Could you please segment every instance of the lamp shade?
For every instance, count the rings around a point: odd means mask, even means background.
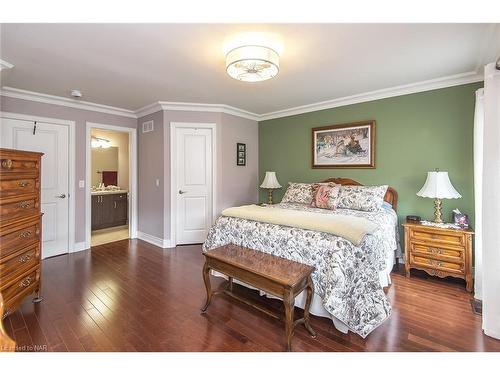
[[[417,196],[429,198],[448,199],[461,198],[461,196],[452,185],[447,172],[443,171],[433,171],[427,173],[427,178],[422,188],[418,191]]]
[[[263,46],[250,45],[248,46],[242,46],[229,51],[226,57],[226,72],[233,78],[241,81],[250,82],[256,82],[270,79],[277,75],[279,70],[279,54],[271,48]]]
[[[281,186],[278,181],[276,175],[276,173],[272,171],[266,171],[266,174],[264,179],[261,185],[259,186],[262,188],[270,189],[274,189],[281,188]]]

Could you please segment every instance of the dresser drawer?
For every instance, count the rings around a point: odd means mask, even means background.
[[[40,241],[41,237],[41,221],[39,217],[34,220],[30,220],[25,223],[5,227],[0,230],[0,260],[25,248],[30,245]]]
[[[13,198],[6,200],[2,200],[0,203],[0,216],[4,220],[11,218],[13,218],[32,215],[37,213],[40,211],[39,204],[39,200],[38,195],[33,195],[30,197]]]
[[[463,258],[464,253],[463,249],[459,248],[426,245],[426,244],[415,243],[411,243],[411,252],[417,255],[425,257],[431,257],[431,258],[460,263],[463,262],[464,256]]]
[[[38,175],[40,167],[39,162],[36,157],[29,157],[20,154],[16,155],[13,155],[7,156],[2,156],[0,163],[0,174],[27,174]]]
[[[31,268],[33,268],[39,264],[40,258],[40,243],[36,243],[28,247],[0,260],[0,285],[4,285],[14,278]]]
[[[40,269],[37,267],[26,272],[10,282],[6,284],[2,284],[1,291],[3,297],[8,305],[9,301],[21,295],[23,296],[32,292],[34,288],[38,283],[40,276]]]
[[[412,229],[410,233],[410,239],[416,241],[424,242],[439,245],[439,244],[450,245],[454,245],[460,247],[464,246],[464,235],[461,233],[457,233],[449,232],[436,234],[435,230],[429,229],[428,231],[424,228],[418,229]]]
[[[410,264],[419,267],[425,267],[452,273],[463,274],[464,272],[464,267],[463,263],[458,263],[448,262],[414,254],[411,254],[410,260]]]
[[[39,187],[38,179],[34,178],[12,179],[0,179],[0,199],[4,198],[17,196],[20,195],[33,194],[38,191],[38,185]]]

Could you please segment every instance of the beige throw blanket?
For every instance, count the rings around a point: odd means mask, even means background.
[[[373,233],[378,226],[366,218],[343,215],[331,215],[313,212],[293,210],[266,206],[246,205],[247,206],[234,207],[228,208],[222,211],[222,215],[250,220],[311,230],[329,233],[346,239],[358,247],[365,235]]]

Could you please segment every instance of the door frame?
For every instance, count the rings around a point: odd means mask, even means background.
[[[217,168],[216,127],[216,123],[205,123],[183,122],[170,122],[170,175],[171,179],[170,188],[170,247],[175,247],[177,244],[177,193],[176,195],[177,182],[176,163],[177,165],[176,129],[181,128],[198,128],[211,129],[212,133],[212,195],[212,213],[211,224],[212,226],[216,218],[216,203],[217,181]]]
[[[22,113],[2,112],[0,110],[0,119],[8,119],[30,121],[34,121],[62,126],[66,126],[68,129],[69,142],[68,147],[69,156],[68,167],[68,254],[78,250],[75,245],[75,221],[76,217],[75,208],[75,184],[76,180],[75,171],[76,162],[75,149],[76,136],[75,121],[60,119],[37,116],[21,114]]]
[[[129,139],[129,184],[128,188],[129,196],[129,210],[128,214],[129,238],[137,238],[138,213],[137,196],[137,129],[127,127],[91,122],[86,121],[86,161],[85,184],[85,247],[88,250],[91,246],[91,129],[95,129],[108,130],[128,133]]]

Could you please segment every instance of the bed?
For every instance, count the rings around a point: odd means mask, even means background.
[[[371,212],[348,209],[327,210],[300,203],[280,203],[271,207],[295,214],[300,212],[347,217],[361,218],[376,224],[376,229],[364,237],[358,245],[341,236],[325,232],[223,215],[218,218],[210,230],[203,246],[203,251],[232,243],[311,265],[317,268],[312,275],[315,291],[310,311],[314,315],[331,318],[336,328],[345,334],[349,330],[358,334],[364,338],[387,319],[391,313],[391,306],[383,290],[391,282],[390,273],[400,250],[397,226],[397,192],[389,186],[385,194],[383,208],[378,211]],[[362,186],[357,181],[343,178],[332,178],[322,182],[331,182],[345,186]],[[303,308],[305,301],[305,295],[299,295],[296,299],[296,306]]]

